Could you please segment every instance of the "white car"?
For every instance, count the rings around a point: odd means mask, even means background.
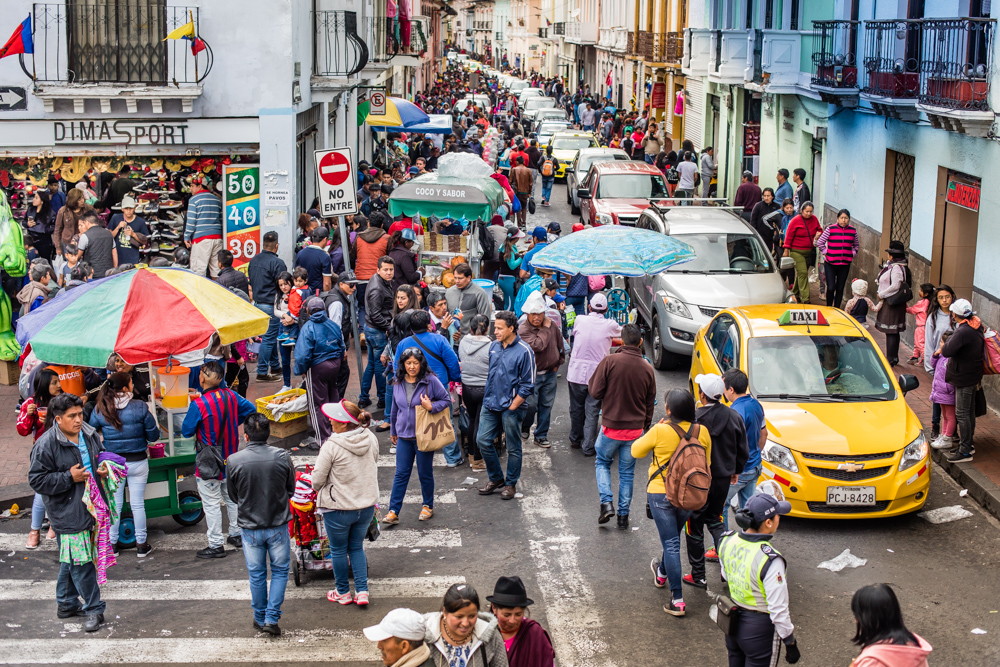
[[[695,336],[701,327],[708,324],[722,309],[759,304],[785,303],[791,298],[778,271],[780,264],[774,260],[755,230],[737,214],[727,209],[709,207],[651,205],[640,214],[636,227],[664,233],[691,246],[697,255],[694,260],[671,267],[661,274],[628,279],[629,302],[638,312],[650,333],[652,365],[661,370],[671,369],[692,354]]]
[[[572,129],[572,125],[565,117],[561,120],[549,120],[545,119],[538,121],[535,131],[539,149],[544,149],[548,144],[554,133]]]
[[[490,99],[487,95],[475,94],[457,101],[452,110],[453,115],[463,114],[467,107],[474,102],[482,110],[489,112],[491,105]]]
[[[518,99],[518,104],[523,107],[527,99],[537,97],[544,97],[543,91],[539,88],[530,87],[526,87],[516,92]]]
[[[571,212],[574,216],[579,214],[580,201],[578,191],[585,179],[592,165],[600,162],[617,161],[627,161],[632,158],[622,149],[601,147],[581,149],[572,163],[566,170],[566,178],[568,201],[571,207]]]

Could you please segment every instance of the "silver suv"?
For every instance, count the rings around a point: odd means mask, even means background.
[[[632,306],[636,309],[650,331],[652,360],[657,369],[665,370],[673,368],[692,353],[695,334],[722,309],[748,305],[786,302],[791,298],[778,271],[778,265],[755,230],[735,213],[726,208],[706,206],[661,206],[654,204],[641,213],[635,226],[667,234],[691,246],[696,254],[695,260],[675,266],[660,274],[629,279],[628,289]]]

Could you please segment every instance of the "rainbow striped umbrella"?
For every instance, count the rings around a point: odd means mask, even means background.
[[[415,104],[404,99],[395,97],[387,97],[386,102],[386,115],[373,115],[369,113],[365,119],[365,123],[372,127],[389,127],[394,128],[429,122],[429,116]]]
[[[103,368],[112,352],[118,353],[127,363],[135,365],[207,347],[213,333],[218,333],[223,345],[265,333],[268,327],[269,316],[218,284],[184,269],[162,268],[141,268],[90,282],[59,294],[51,301],[17,321],[16,339],[23,346],[30,343],[35,354],[41,360],[51,363]]]

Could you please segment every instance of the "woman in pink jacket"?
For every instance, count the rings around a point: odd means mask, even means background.
[[[852,663],[850,667],[928,667],[927,656],[932,650],[931,645],[924,639],[908,630],[903,623],[899,602],[891,587],[886,584],[876,584],[863,587],[854,594],[851,605],[856,622],[856,634],[853,641],[864,648],[861,653]]]

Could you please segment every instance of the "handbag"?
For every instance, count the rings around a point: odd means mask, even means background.
[[[470,416],[464,404],[459,406],[458,423],[459,431],[464,435],[468,435],[470,427]]]
[[[432,413],[421,405],[416,405],[415,409],[416,425],[416,440],[418,450],[424,452],[433,452],[443,448],[456,440],[448,408],[436,413]]]
[[[885,301],[888,305],[893,306],[904,305],[912,299],[913,295],[910,285],[911,279],[909,271],[907,267],[903,267],[904,273],[904,280],[896,293],[886,297]]]
[[[199,441],[195,462],[197,473],[205,481],[220,479],[226,464],[222,456],[220,446],[203,443]],[[219,434],[220,438],[225,432],[228,420],[228,411],[222,402],[222,413]]]
[[[716,622],[725,635],[731,636],[735,635],[738,624],[740,613],[740,609],[728,596],[720,595],[716,601],[717,614],[716,617]]]
[[[977,418],[986,416],[988,408],[984,390],[981,384],[977,386],[974,398],[974,414]]]
[[[529,198],[528,203],[528,211],[530,214],[534,214],[536,209],[535,203],[533,198]]]
[[[381,533],[380,528],[381,515],[377,504],[374,508],[373,516],[366,532],[366,537],[368,541],[373,542],[377,540]]]

